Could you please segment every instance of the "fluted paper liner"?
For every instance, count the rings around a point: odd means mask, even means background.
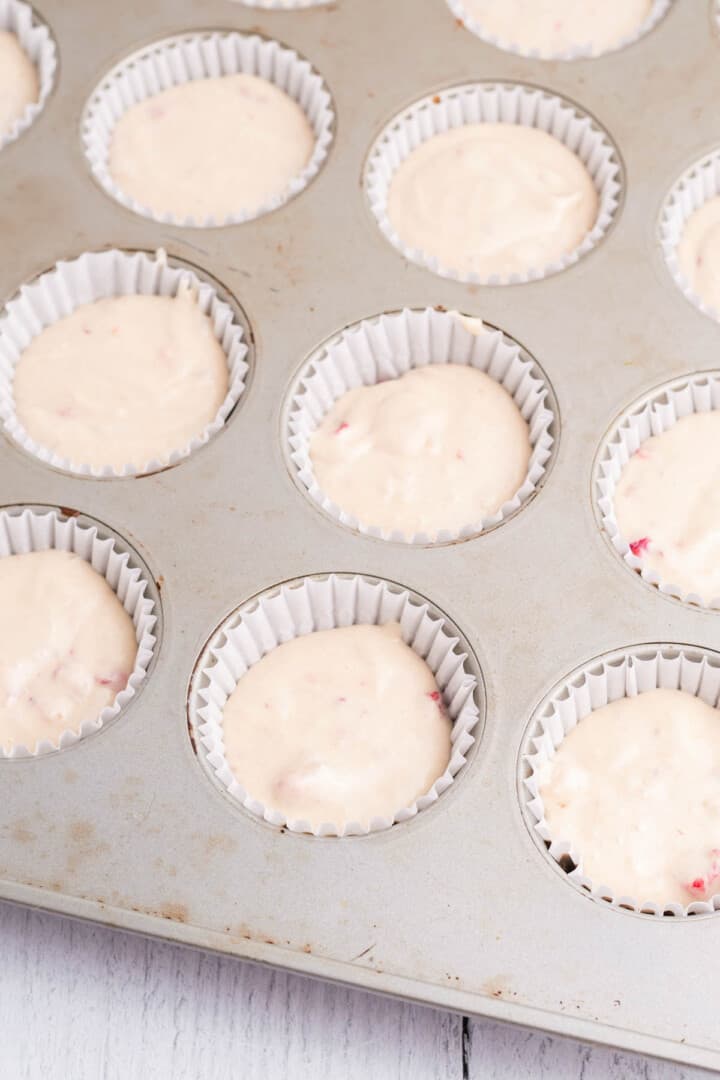
[[[657,388],[624,411],[612,427],[601,445],[595,464],[595,493],[602,524],[613,548],[631,569],[639,573],[644,580],[657,587],[660,592],[697,606],[720,609],[720,597],[708,601],[693,593],[687,593],[674,583],[662,581],[656,572],[645,565],[645,561],[631,553],[629,540],[621,535],[614,510],[614,497],[620,477],[630,458],[648,438],[659,435],[671,428],[680,419],[696,412],[705,412],[720,408],[720,371],[703,373],[674,380]]]
[[[129,703],[146,677],[156,642],[153,631],[157,620],[156,603],[149,591],[145,573],[136,562],[129,547],[104,530],[102,525],[81,524],[76,517],[66,517],[54,510],[22,508],[0,509],[0,557],[53,549],[72,552],[83,559],[106,580],[133,621],[138,649],[133,670],[125,687],[95,720],[84,722],[79,729],[64,731],[56,744],[42,740],[34,750],[19,744],[8,751],[0,744],[0,758],[23,758],[42,755],[70,746],[106,725]]]
[[[682,271],[678,259],[677,250],[689,218],[709,200],[720,194],[720,148],[702,158],[682,174],[668,193],[662,208],[659,228],[661,244],[666,263],[673,279],[685,297],[705,314],[720,322],[720,312],[704,301],[693,289],[689,281]]]
[[[53,467],[81,475],[111,477],[145,475],[175,464],[206,443],[224,424],[244,390],[248,348],[232,307],[219,297],[215,289],[186,266],[169,265],[163,251],[154,255],[111,250],[106,252],[86,253],[73,261],[63,261],[28,284],[22,286],[18,294],[10,300],[0,318],[0,420],[6,433],[25,450]],[[228,369],[228,391],[214,419],[186,445],[176,448],[168,457],[127,464],[121,470],[110,466],[99,468],[86,463],[72,461],[35,441],[24,428],[16,414],[13,387],[15,368],[23,352],[44,329],[83,305],[100,299],[132,295],[175,296],[183,283],[195,289],[199,308],[211,319],[215,336],[226,356]]]
[[[28,105],[22,116],[18,118],[13,127],[6,135],[0,135],[0,151],[6,145],[17,138],[29,127],[42,110],[53,88],[57,65],[57,51],[55,43],[46,24],[38,19],[30,5],[19,0],[0,0],[0,30],[14,33],[21,46],[35,66],[38,76],[39,100]]]
[[[424,309],[387,314],[352,325],[323,346],[307,361],[291,389],[286,427],[290,461],[297,482],[326,514],[350,529],[385,540],[415,544],[446,543],[473,536],[505,520],[532,497],[543,478],[553,450],[555,421],[548,382],[536,363],[523,352],[519,345],[501,331],[455,313]],[[527,475],[519,490],[495,514],[480,521],[469,522],[460,530],[408,536],[398,531],[384,530],[370,522],[361,522],[331,501],[316,481],[309,450],[311,436],[334,403],[350,389],[401,376],[410,370],[430,364],[455,363],[474,367],[496,380],[507,390],[527,423],[532,450]]]
[[[357,575],[331,575],[304,579],[273,589],[240,608],[217,629],[201,658],[193,679],[190,700],[190,720],[198,736],[198,753],[202,755],[217,781],[251,813],[274,825],[293,831],[323,836],[359,835],[382,830],[409,819],[436,802],[466,763],[466,755],[475,740],[473,733],[480,719],[481,691],[467,652],[457,651],[460,638],[448,620],[431,611],[428,603],[399,586]],[[368,828],[357,822],[325,823],[315,828],[306,820],[287,820],[283,814],[261,803],[237,781],[225,758],[222,720],[225,703],[246,671],[279,644],[311,632],[359,624],[380,625],[395,621],[401,623],[403,640],[428,664],[436,679],[452,724],[450,760],[443,775],[411,806],[399,807],[391,818],[374,818]]]
[[[371,209],[384,236],[408,259],[444,277],[467,283],[494,285],[518,284],[541,279],[570,267],[598,244],[609,228],[617,211],[621,189],[621,170],[618,156],[608,136],[593,120],[574,105],[542,90],[519,84],[472,83],[453,87],[421,99],[387,125],[371,148],[365,168],[365,186]],[[483,277],[475,273],[465,273],[443,265],[433,256],[404,244],[387,216],[388,193],[396,170],[420,144],[434,136],[468,124],[498,122],[517,124],[537,128],[556,138],[578,157],[588,170],[598,195],[598,214],[594,225],[576,249],[550,264],[507,276],[495,275]]]
[[[616,907],[658,916],[668,915],[681,916],[711,913],[720,909],[720,893],[705,901],[693,901],[685,906],[675,902],[663,902],[662,898],[631,897],[618,892],[612,883],[593,882],[583,870],[583,857],[571,838],[553,836],[545,817],[538,776],[539,770],[552,759],[567,734],[593,711],[615,701],[660,688],[686,691],[713,707],[718,707],[720,696],[720,655],[688,646],[655,646],[636,647],[605,655],[574,671],[554,689],[533,718],[523,741],[521,756],[521,788],[525,814],[532,829],[555,861],[566,866],[569,858],[575,866],[568,874],[569,880],[595,898]]]
[[[149,46],[129,57],[111,71],[96,88],[86,106],[82,124],[83,143],[93,174],[108,194],[134,212],[158,222],[187,227],[220,227],[244,222],[276,209],[301,192],[318,172],[327,156],[333,133],[334,117],[330,95],[321,76],[293,50],[259,36],[220,31],[180,35]],[[201,221],[190,217],[181,219],[170,213],[157,213],[124,193],[111,176],[108,164],[112,136],[117,121],[130,107],[169,88],[198,79],[231,75],[241,73],[255,75],[270,81],[286,93],[303,109],[315,137],[315,145],[310,160],[301,172],[291,180],[286,190],[255,209],[235,213],[220,220],[210,217]]]
[[[446,0],[453,15],[470,31],[485,42],[503,50],[525,58],[544,60],[559,60],[568,61],[600,57],[625,48],[633,44],[648,33],[667,14],[673,0],[655,0],[649,13],[635,32],[624,36],[614,44],[598,50],[593,49],[591,44],[578,43],[570,49],[556,53],[535,49],[527,49],[512,41],[499,38],[485,29],[482,22],[468,13],[464,0]]]

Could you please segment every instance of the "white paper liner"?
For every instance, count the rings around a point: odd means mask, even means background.
[[[386,829],[396,823],[408,820],[436,802],[466,763],[466,756],[475,739],[472,733],[481,716],[477,700],[481,694],[478,678],[472,673],[469,653],[455,651],[461,639],[450,621],[431,611],[427,602],[404,589],[384,581],[356,575],[330,575],[326,577],[307,578],[278,587],[249,602],[228,618],[213,635],[194,674],[190,700],[190,719],[198,735],[198,748],[220,785],[231,793],[248,811],[274,825],[293,831],[323,836],[361,835]],[[411,806],[398,808],[392,817],[372,819],[369,828],[357,822],[325,823],[317,827],[304,820],[287,820],[283,814],[257,801],[236,779],[225,758],[222,719],[224,705],[244,673],[279,644],[311,632],[359,624],[380,625],[395,621],[401,623],[403,640],[431,667],[453,725],[451,757],[444,774]]]
[[[703,373],[674,380],[657,388],[624,411],[607,434],[598,452],[594,473],[597,504],[603,527],[613,548],[629,567],[662,593],[696,606],[720,610],[720,597],[708,601],[693,593],[688,593],[672,582],[663,582],[655,571],[648,567],[645,560],[632,554],[628,539],[621,535],[614,509],[614,496],[621,475],[630,458],[647,438],[659,435],[668,430],[680,419],[694,413],[720,409],[720,371]]]
[[[82,558],[107,581],[133,621],[138,648],[133,670],[126,686],[95,720],[87,721],[77,730],[65,730],[55,745],[49,741],[39,742],[34,751],[20,744],[7,751],[0,744],[0,758],[24,758],[43,755],[75,744],[82,738],[97,731],[118,715],[134,696],[146,676],[156,643],[153,630],[157,621],[156,604],[149,590],[149,581],[133,557],[130,548],[105,531],[101,525],[81,524],[76,517],[65,517],[54,510],[7,508],[0,511],[0,557],[52,549],[73,552]]]
[[[35,66],[38,74],[39,94],[38,101],[29,105],[7,134],[0,136],[0,150],[10,142],[14,140],[27,129],[42,110],[52,90],[57,66],[57,52],[55,43],[46,24],[38,19],[30,5],[19,0],[0,0],[0,30],[14,33],[23,49]]]
[[[720,655],[690,646],[648,645],[626,649],[600,657],[576,670],[555,687],[533,718],[523,741],[520,760],[523,809],[535,834],[547,848],[549,855],[567,870],[568,857],[576,866],[568,874],[569,880],[595,898],[616,907],[658,916],[667,915],[682,916],[711,913],[720,909],[720,893],[705,901],[693,901],[686,906],[656,898],[632,897],[618,893],[611,884],[593,883],[583,870],[582,855],[569,838],[554,837],[544,815],[544,807],[539,791],[538,771],[551,759],[567,734],[593,711],[615,701],[659,688],[684,690],[713,707],[718,707],[720,700]]]
[[[525,58],[544,60],[556,60],[569,61],[586,58],[597,58],[625,48],[633,44],[648,33],[666,15],[674,0],[654,0],[650,13],[634,33],[624,36],[613,45],[597,50],[589,44],[579,44],[570,49],[557,53],[534,49],[527,49],[511,41],[500,38],[484,29],[481,22],[468,13],[463,0],[446,0],[453,15],[470,31],[485,42],[503,50]]]
[[[245,358],[248,352],[241,327],[231,306],[220,298],[213,287],[186,266],[169,265],[163,251],[156,253],[111,251],[87,253],[72,261],[63,261],[28,284],[22,286],[18,294],[10,300],[0,318],[0,420],[6,433],[25,450],[53,467],[84,476],[116,477],[145,475],[175,464],[206,443],[224,424],[243,392],[248,368]],[[178,448],[165,458],[127,464],[121,469],[110,466],[98,467],[70,460],[35,441],[25,429],[16,415],[13,388],[14,371],[20,357],[32,340],[51,324],[69,315],[80,306],[100,299],[130,295],[174,296],[183,282],[196,289],[199,308],[211,319],[215,335],[227,358],[229,381],[228,392],[212,422],[186,445]]]
[[[156,43],[129,57],[110,72],[96,88],[86,105],[82,123],[82,136],[86,154],[93,173],[106,192],[127,208],[154,221],[187,227],[220,227],[241,223],[277,209],[303,190],[318,172],[326,158],[333,135],[334,119],[331,97],[321,76],[294,51],[262,37],[234,32],[208,32],[181,35]],[[157,213],[123,192],[110,175],[108,161],[113,131],[120,116],[130,107],[171,87],[197,79],[238,74],[252,74],[269,80],[290,96],[304,111],[315,136],[315,146],[308,164],[289,184],[286,190],[255,210],[237,212],[218,221],[212,216],[202,220],[176,218],[172,213]]]
[[[534,361],[525,355],[517,343],[495,328],[474,329],[472,320],[453,312],[406,309],[398,313],[386,314],[354,324],[319,348],[303,367],[291,390],[287,410],[286,433],[290,462],[297,483],[324,512],[346,527],[382,540],[421,545],[449,543],[474,536],[508,518],[532,497],[542,481],[553,450],[555,419],[549,385]],[[489,375],[508,391],[528,425],[532,450],[527,476],[518,491],[494,514],[480,521],[469,522],[460,529],[408,535],[361,521],[337,505],[322,491],[315,476],[309,451],[311,435],[335,402],[350,389],[401,376],[413,368],[450,363],[471,366]]]
[[[704,203],[720,194],[720,149],[716,149],[695,163],[676,181],[665,199],[660,216],[660,240],[666,263],[673,279],[685,297],[702,312],[715,320],[720,322],[720,311],[708,304],[695,292],[680,266],[677,251],[688,220]]]
[[[568,102],[544,91],[520,84],[473,83],[453,87],[422,99],[387,124],[371,148],[365,168],[365,186],[371,209],[383,234],[406,258],[442,276],[466,283],[493,285],[517,284],[541,279],[566,269],[597,245],[609,228],[617,211],[621,189],[621,169],[618,155],[608,136],[590,117]],[[388,193],[395,171],[422,142],[451,129],[481,123],[505,122],[537,128],[555,137],[580,158],[590,174],[599,198],[598,214],[595,224],[575,250],[546,266],[534,268],[524,273],[483,277],[479,274],[461,272],[441,264],[436,257],[405,245],[387,216]]]

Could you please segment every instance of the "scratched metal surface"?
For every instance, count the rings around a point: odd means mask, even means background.
[[[164,632],[156,667],[143,693],[111,728],[63,753],[37,760],[0,763],[0,896],[477,1014],[484,1014],[699,1064],[720,1067],[712,956],[720,945],[720,917],[660,921],[611,910],[579,894],[535,847],[521,816],[516,789],[516,755],[530,712],[550,686],[578,663],[608,649],[645,641],[673,641],[720,648],[720,616],[683,608],[634,580],[597,532],[589,480],[596,447],[611,420],[634,397],[666,378],[715,364],[720,328],[687,304],[666,273],[655,234],[660,202],[678,173],[719,141],[720,48],[706,0],[678,0],[660,26],[635,47],[599,60],[565,64],[526,61],[492,49],[456,25],[442,0],[339,0],[333,8],[270,14],[223,0],[164,0],[97,5],[87,0],[43,0],[42,12],[56,35],[61,56],[59,84],[40,121],[0,155],[1,295],[59,259],[103,246],[165,248],[213,273],[242,303],[255,333],[256,370],[247,396],[222,434],[181,466],[149,478],[104,482],[62,476],[0,441],[0,503],[52,503],[88,512],[130,539],[162,585]],[[487,721],[479,753],[446,797],[415,820],[370,838],[322,841],[279,833],[251,819],[215,788],[195,759],[185,724],[188,680],[201,646],[223,616],[254,592],[288,578],[332,569],[388,576],[430,597],[460,625],[476,652],[487,684]],[[360,317],[402,307],[438,304],[463,309],[505,329],[533,352],[553,382],[561,413],[561,448],[541,494],[509,523],[473,541],[445,548],[412,550],[352,535],[319,514],[297,490],[287,471],[280,439],[282,399],[296,367],[320,341]],[[409,265],[381,237],[366,205],[360,181],[365,153],[381,127],[398,109],[434,89],[474,78],[522,80],[562,93],[596,115],[617,143],[626,168],[627,193],[617,225],[598,249],[573,269],[543,282],[502,289],[461,286]],[[225,230],[182,230],[142,220],[114,203],[92,181],[81,151],[78,122],[88,94],[109,66],[147,41],[192,28],[257,29],[305,53],[327,80],[338,112],[336,140],[322,173],[300,197],[269,217]]]

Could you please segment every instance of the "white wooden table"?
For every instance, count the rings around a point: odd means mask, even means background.
[[[8,1080],[300,1080],[598,1080],[701,1080],[709,1074],[486,1022],[470,1022],[456,1016],[249,965],[0,903],[0,1078]]]

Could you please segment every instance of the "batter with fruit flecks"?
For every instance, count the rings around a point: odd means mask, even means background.
[[[675,586],[682,594],[697,596],[706,603],[720,598],[720,411],[711,411],[686,415],[662,433],[643,442],[622,470],[614,496],[614,511],[620,533],[641,565],[655,572],[662,584]]]
[[[392,818],[396,812],[414,803],[443,775],[450,759],[451,723],[430,667],[402,639],[400,625],[390,622],[382,626],[359,625],[316,631],[293,639],[273,649],[243,675],[223,708],[223,733],[226,759],[235,777],[252,799],[260,801],[266,809],[282,813],[288,821],[307,821],[313,828],[328,822],[340,827],[352,821],[368,828],[373,818]]]
[[[175,297],[138,295],[112,297],[81,305],[75,311],[44,329],[23,351],[14,373],[13,392],[17,417],[31,439],[77,466],[86,465],[98,470],[108,467],[121,471],[128,465],[139,471],[153,461],[166,464],[174,451],[184,450],[213,421],[227,393],[229,381],[227,358],[213,331],[212,320],[200,309],[194,290],[183,284]]]
[[[32,751],[43,740],[56,744],[64,731],[78,732],[84,722],[96,720],[126,686],[135,664],[137,645],[134,623],[107,582],[88,562],[73,553],[53,549],[0,557],[0,746],[7,752],[21,745]]]
[[[647,902],[688,904],[720,894],[720,711],[690,693],[672,689],[657,689],[615,701],[588,714],[561,742],[553,758],[541,767],[538,778],[545,817],[553,841],[568,841],[581,859],[583,873],[597,886],[609,887],[617,896],[627,896],[641,904]]]
[[[449,363],[414,368],[398,378],[346,391],[334,404],[310,438],[310,456],[318,485],[335,504],[364,524],[407,535],[458,530],[492,517],[516,494],[527,477],[531,448],[528,425],[508,391],[490,376],[470,366]]]
[[[512,45],[526,52],[536,51],[547,56],[560,56],[578,49],[596,54],[612,49],[639,32],[652,10],[652,0],[464,0],[463,6],[468,15],[476,20],[483,32],[497,38],[503,45]]]

